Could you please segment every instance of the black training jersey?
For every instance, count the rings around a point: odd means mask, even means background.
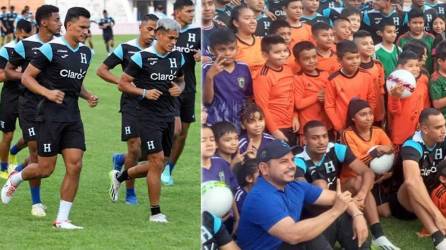
[[[276,17],[285,17],[285,13],[283,10],[284,5],[284,1],[282,0],[266,0],[266,5],[269,11],[273,13]]]
[[[324,9],[329,8],[344,7],[343,5],[343,1],[331,0],[321,0],[319,6],[318,12],[320,12]]]
[[[214,18],[214,19],[222,22],[227,26],[229,27],[231,17],[231,13],[232,9],[229,5],[224,5],[226,6],[222,9],[220,9],[216,8],[216,14]]]
[[[320,179],[327,181],[329,190],[336,190],[336,181],[341,173],[343,164],[348,165],[356,159],[356,158],[349,148],[345,145],[336,143],[328,143],[327,150],[320,162],[315,162],[312,160],[307,152],[306,146],[303,152],[295,156],[294,161],[297,167],[303,171],[308,182],[312,183],[314,181]]]
[[[183,75],[183,66],[185,62],[184,56],[179,51],[173,51],[164,55],[160,55],[155,48],[157,42],[153,42],[151,46],[141,51],[136,53],[132,56],[129,64],[124,72],[134,78],[134,82],[137,87],[149,90],[152,89],[156,89],[162,92],[162,95],[156,100],[149,100],[146,98],[140,99],[138,107],[142,115],[151,117],[151,119],[165,121],[174,121],[176,97],[172,97],[168,91],[168,89],[172,87],[172,81]]]
[[[7,13],[7,22],[8,28],[12,30],[14,29],[14,25],[17,17],[19,15],[15,12],[11,12]]]
[[[379,24],[384,20],[391,20],[395,25],[397,29],[397,34],[402,34],[402,29],[404,25],[403,19],[396,11],[392,11],[389,15],[385,15],[381,12],[377,10],[373,9],[372,10],[366,11],[364,13],[362,18],[361,29],[363,29],[369,31],[372,35],[373,40],[375,44],[381,42],[381,38],[378,36],[377,32],[379,28]]]
[[[438,143],[432,148],[428,148],[425,144],[422,138],[421,132],[417,131],[414,135],[403,144],[401,150],[401,160],[412,160],[418,162],[420,170],[421,175],[423,179],[425,185],[429,193],[439,184],[437,173],[437,169],[436,165],[445,158],[446,148],[446,142]]]
[[[185,59],[184,72],[185,81],[186,85],[183,93],[195,93],[196,89],[196,84],[195,67],[196,63],[194,58],[194,54],[198,52],[201,48],[201,28],[199,27],[189,25],[183,28],[180,32],[179,37],[174,50],[178,51],[182,53]]]
[[[421,10],[423,11],[424,17],[424,21],[425,31],[428,32],[432,32],[432,30],[431,29],[434,18],[438,15],[437,13],[437,9],[428,6],[424,6]],[[405,32],[409,30],[408,26],[409,20],[409,11],[404,12],[403,17],[403,22],[404,28],[403,32]],[[400,34],[402,34],[401,31]]]
[[[111,69],[118,65],[121,65],[123,72],[130,63],[130,58],[137,52],[141,51],[142,49],[139,44],[138,39],[134,39],[118,45],[112,53],[105,59],[103,63],[110,69]],[[120,112],[135,112],[137,105],[138,101],[136,97],[132,95],[126,93],[122,93],[120,103]]]
[[[8,29],[8,17],[7,13],[1,13],[0,16],[0,20],[5,29]]]
[[[4,45],[0,50],[0,68],[4,70],[7,63],[12,55],[13,54],[16,43],[18,43],[14,40]],[[7,89],[16,92],[18,98],[19,93],[20,95],[21,93],[21,89],[22,89],[20,80],[16,80],[10,81],[11,80],[6,80],[3,85],[3,89]]]
[[[80,94],[83,81],[86,75],[92,56],[91,49],[82,44],[78,44],[77,48],[72,48],[63,37],[59,37],[41,46],[38,51],[36,56],[32,59],[30,63],[41,71],[37,79],[39,83],[49,89],[55,89],[63,91],[65,94],[64,99],[62,104],[58,104],[54,102],[45,99],[38,111],[44,119],[60,122],[71,122],[80,120],[80,113],[78,105],[78,98]]]
[[[331,20],[324,16],[319,13],[315,14],[317,15],[311,16],[302,16],[300,19],[301,22],[308,24],[311,26],[315,23],[320,22],[324,22],[330,25],[331,26],[333,26],[333,24]]]
[[[202,214],[201,237],[202,250],[216,250],[232,241],[232,238],[227,231],[223,222],[219,217],[215,216],[205,210]]]
[[[255,36],[263,37],[267,35],[268,35],[269,30],[270,26],[273,21],[273,20],[268,17],[265,15],[260,15],[257,19],[257,25],[255,33]]]
[[[114,26],[115,22],[114,19],[111,17],[107,17],[105,18],[101,18],[98,23],[99,27],[100,26],[107,24],[113,24]],[[112,32],[112,28],[113,27],[109,26],[107,27],[103,29],[102,29],[104,34],[105,33],[111,34],[114,32]]]

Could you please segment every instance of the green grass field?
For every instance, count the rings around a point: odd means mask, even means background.
[[[89,108],[82,99],[80,102],[86,134],[87,151],[84,156],[84,161],[79,190],[71,212],[70,218],[74,223],[86,227],[80,231],[58,231],[50,227],[56,216],[59,202],[59,188],[65,169],[60,156],[56,170],[52,176],[43,181],[41,190],[43,203],[48,206],[47,217],[41,219],[33,217],[30,212],[31,208],[30,192],[27,183],[22,183],[10,205],[0,205],[0,249],[198,249],[200,242],[200,168],[199,123],[194,123],[191,129],[185,150],[174,172],[175,186],[162,188],[161,209],[168,216],[169,222],[166,226],[148,222],[149,209],[146,183],[145,178],[137,180],[136,191],[140,202],[139,206],[128,206],[123,200],[125,193],[125,185],[123,185],[119,203],[112,203],[108,196],[109,179],[107,174],[112,169],[111,156],[113,152],[122,152],[126,150],[125,144],[120,141],[121,118],[118,112],[120,93],[115,86],[106,83],[96,76],[95,71],[106,56],[101,36],[94,37],[95,55],[84,83],[86,87],[100,98],[100,104],[94,109]],[[116,36],[116,44],[132,39],[135,36]],[[21,160],[27,156],[27,149],[18,154]],[[116,67],[115,73],[120,74],[120,67]],[[14,143],[20,136],[17,132]],[[197,105],[197,114],[201,106]],[[5,180],[0,180],[2,186]]]

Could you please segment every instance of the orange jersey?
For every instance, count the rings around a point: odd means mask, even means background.
[[[339,63],[335,52],[333,50],[330,56],[331,57],[322,57],[318,52],[317,57],[317,68],[321,70],[326,71],[330,74],[331,74],[339,70],[341,67]]]
[[[425,108],[430,106],[428,87],[428,77],[424,74],[423,74],[417,78],[415,91],[408,97],[403,99],[388,95],[388,111],[390,115],[390,133],[392,142],[396,145],[400,145],[413,134],[416,130],[420,113]]]
[[[261,108],[265,115],[266,126],[268,131],[273,132],[280,128],[292,128],[292,123],[294,108],[294,83],[295,81],[294,74],[288,66],[284,65],[281,71],[276,71],[265,65],[259,70],[259,74],[255,75],[253,79],[253,84],[254,98],[257,105]]]
[[[295,106],[298,111],[299,118],[300,124],[300,133],[302,133],[303,128],[307,122],[313,120],[317,120],[322,121],[330,130],[331,125],[327,116],[326,116],[323,104],[318,100],[318,96],[320,91],[325,91],[326,87],[328,83],[328,73],[324,71],[320,71],[316,76],[305,74],[307,73],[300,73],[296,76],[295,87]]]
[[[303,23],[302,23],[301,27],[297,28],[295,27],[291,27],[291,37],[292,39],[290,45],[291,50],[297,42],[308,41],[313,42],[313,39],[311,30],[311,26],[307,24]]]
[[[252,75],[256,74],[259,69],[260,71],[260,69],[265,62],[265,60],[262,55],[261,50],[261,39],[262,38],[253,36],[254,40],[253,44],[248,44],[244,42],[237,38],[237,51],[236,60],[244,63],[247,64],[250,70]]]
[[[371,136],[369,140],[366,140],[362,138],[350,127],[343,131],[341,138],[341,142],[349,146],[354,155],[359,159],[364,162],[368,166],[372,158],[368,152],[373,147],[379,145],[392,145],[392,142],[383,129],[373,126],[371,129]],[[348,167],[344,167],[341,174],[341,178],[348,178],[358,176],[355,172]]]
[[[296,74],[301,70],[300,66],[295,60],[295,58],[292,52],[292,48],[288,48],[290,49],[290,55],[287,60],[286,65],[288,65],[291,69],[294,74]]]
[[[361,67],[372,75],[374,81],[375,91],[376,91],[377,103],[376,109],[374,111],[374,120],[377,121],[383,121],[385,117],[384,97],[385,91],[384,92],[385,77],[383,65],[379,61],[375,60],[373,60],[369,63],[365,64],[361,64]]]
[[[355,97],[366,100],[369,104],[373,111],[376,106],[376,94],[373,80],[369,73],[363,69],[359,69],[353,76],[347,76],[343,74],[341,70],[338,71],[330,75],[325,95],[325,110],[334,128],[338,132],[345,128],[348,106],[351,99]]]

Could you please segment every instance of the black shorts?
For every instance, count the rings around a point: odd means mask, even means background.
[[[397,193],[393,193],[389,195],[389,205],[391,212],[392,215],[396,218],[403,220],[413,220],[417,219],[417,217],[414,213],[409,211],[400,204],[397,197]]]
[[[4,98],[2,98],[0,102],[0,130],[5,133],[11,132],[15,131],[16,127],[16,123],[18,119],[18,100],[10,102]]]
[[[105,42],[107,42],[111,40],[113,40],[114,36],[113,37],[113,33],[103,33],[103,38]]]
[[[140,118],[138,126],[139,126],[139,132],[141,140],[141,147],[142,157],[145,158],[149,154],[157,153],[162,151],[166,157],[170,156],[172,146],[173,142],[174,130],[174,121],[169,122],[163,121],[157,121],[146,118]]]
[[[24,113],[20,113],[19,111],[19,124],[21,128],[22,132],[22,136],[26,143],[27,142],[31,141],[35,141],[37,140],[38,128],[38,124],[36,121],[36,117],[34,114]]]
[[[130,139],[139,137],[138,120],[137,116],[133,114],[127,113],[129,112],[121,112],[121,123],[122,121],[121,128],[121,140],[124,142],[129,140]]]
[[[191,123],[195,121],[195,94],[196,93],[193,92],[189,93],[184,93],[179,96],[176,100],[177,104],[176,111],[176,116],[180,116],[181,120],[181,122],[187,123]]]
[[[62,152],[63,149],[72,148],[80,149],[86,151],[84,130],[82,121],[66,122],[58,122],[46,120],[46,121],[39,122],[39,131],[42,131],[38,135],[37,141],[38,145],[38,155],[43,157],[47,157],[54,156]]]

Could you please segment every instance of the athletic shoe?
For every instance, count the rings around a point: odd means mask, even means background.
[[[137,195],[132,195],[130,196],[126,196],[126,204],[131,205],[136,205],[138,204],[138,200],[136,196]]]
[[[170,166],[171,165],[167,164],[164,169],[161,176],[161,180],[162,184],[168,186],[172,186],[174,183],[174,181],[170,171]]]
[[[3,171],[0,170],[0,178],[3,179],[8,179],[8,177],[9,175],[7,170]]]
[[[446,250],[446,239],[443,239],[439,244],[435,246],[435,249],[438,250]]]
[[[41,203],[38,203],[33,205],[32,206],[31,214],[34,216],[39,217],[45,217],[46,215],[46,206]]]
[[[71,221],[67,220],[68,221],[59,222],[55,221],[54,223],[53,221],[53,227],[57,229],[63,229],[70,230],[83,229],[83,227],[79,226],[77,226],[71,223]]]
[[[18,174],[18,172],[13,172],[9,177],[5,183],[1,190],[1,199],[4,204],[8,204],[12,198],[18,186],[19,185],[15,186],[11,183],[11,177],[16,174]]]
[[[160,213],[159,214],[153,215],[151,215],[149,220],[152,222],[159,223],[168,223],[167,218],[164,214]]]
[[[389,250],[400,250],[400,248],[399,248],[394,245],[388,240],[386,236],[381,236],[376,239],[372,239],[372,245],[376,246],[380,249]]]
[[[120,172],[116,170],[113,170],[109,172],[110,183],[110,187],[109,191],[110,197],[113,202],[116,202],[118,199],[119,192],[119,188],[121,183],[117,180],[117,174]]]
[[[119,173],[122,170],[123,164],[120,164],[119,159],[117,158],[119,158],[121,154],[119,153],[114,153],[112,157],[112,159],[113,169],[118,171]]]

